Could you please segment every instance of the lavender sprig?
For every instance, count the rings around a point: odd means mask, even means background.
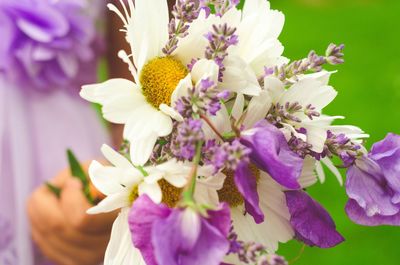
[[[203,153],[206,153],[205,159],[205,163],[208,164],[213,165],[215,173],[224,168],[235,171],[240,162],[243,162],[249,163],[250,161],[249,154],[250,156],[251,150],[239,142],[238,138],[230,142],[225,142],[221,144],[218,144],[214,142],[210,142],[206,144],[207,151]]]
[[[312,156],[317,160],[326,157],[332,158],[335,156],[339,157],[344,164],[340,166],[346,168],[352,165],[358,157],[362,156],[361,147],[359,144],[355,143],[344,134],[335,134],[330,131],[327,131],[327,138],[325,142],[323,151],[320,154],[312,150],[312,145],[299,138],[292,134],[292,136],[289,140],[288,143],[291,149],[303,158],[308,155]],[[306,134],[304,127],[297,132],[301,133]]]
[[[238,239],[238,235],[234,231],[232,227],[228,236],[228,240],[230,241],[230,249],[228,254],[236,254],[241,262],[246,264],[265,265],[288,265],[288,262],[282,257],[275,254],[268,254],[266,248],[262,244],[253,242],[245,242]]]
[[[179,124],[178,123],[176,136],[172,139],[171,148],[172,154],[177,158],[183,160],[187,160],[191,161],[194,157],[196,152],[196,147],[197,143],[204,140],[204,134],[202,130],[202,121],[198,119],[187,119]]]
[[[325,143],[324,151],[323,151],[322,155],[331,158],[334,156],[338,156],[342,160],[343,164],[342,166],[347,168],[352,165],[355,161],[357,157],[362,156],[361,149],[360,145],[353,142],[344,134],[335,134],[328,130],[327,135],[327,139]]]
[[[315,107],[310,104],[304,107],[298,102],[286,102],[284,105],[277,103],[273,105],[268,113],[266,118],[270,123],[276,125],[274,126],[279,126],[280,123],[289,121],[294,122],[301,122],[300,118],[293,114],[300,113],[304,113],[311,121],[315,117],[319,117],[320,113],[316,109]]]
[[[239,4],[240,0],[200,0],[204,6],[213,6],[215,11],[215,14],[222,17],[224,14],[232,8],[237,6]]]
[[[167,55],[171,55],[177,47],[178,42],[178,38],[182,38],[188,35],[189,24],[195,20],[199,15],[202,6],[199,0],[177,0],[174,6],[171,14],[175,17],[170,20],[169,26],[169,41],[163,49],[163,53]]]
[[[305,74],[309,72],[320,72],[325,64],[336,65],[344,63],[343,55],[344,44],[338,45],[334,44],[330,44],[326,50],[325,56],[320,56],[314,51],[310,52],[307,58],[295,61],[289,64],[283,64],[282,66],[268,67],[264,68],[264,76],[260,80],[262,83],[264,77],[271,75],[278,77],[282,81],[288,84],[298,81],[298,75]]]
[[[225,69],[223,62],[227,55],[228,55],[227,51],[229,47],[238,43],[238,37],[235,33],[237,28],[230,28],[226,23],[221,25],[213,25],[213,31],[206,34],[205,36],[209,42],[209,46],[206,47],[205,57],[216,62],[219,67],[219,81],[222,81],[223,73]]]
[[[190,88],[187,96],[181,98],[177,100],[175,109],[184,117],[192,117],[195,113],[200,115],[205,114],[217,115],[215,114],[220,110],[221,106],[221,100],[226,100],[229,96],[229,92],[226,91],[220,92],[216,89],[216,83],[208,78],[201,80],[198,86]]]

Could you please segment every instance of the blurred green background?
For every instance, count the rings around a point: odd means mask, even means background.
[[[367,143],[368,148],[373,143],[385,137],[387,132],[400,133],[400,0],[270,0],[273,9],[281,10],[286,15],[286,23],[280,39],[285,47],[285,56],[292,59],[304,58],[312,48],[322,55],[330,42],[345,44],[345,64],[337,67],[338,73],[332,76],[331,83],[339,92],[337,98],[326,110],[326,114],[346,116],[346,120],[339,123],[357,125],[372,136]],[[400,264],[400,227],[362,227],[354,224],[348,219],[343,210],[346,200],[344,188],[340,187],[334,176],[328,174],[326,182],[322,185],[318,184],[309,190],[313,197],[323,204],[335,220],[338,229],[346,239],[344,243],[332,249],[306,248],[298,260],[291,264],[302,265],[373,265],[393,265]],[[291,260],[297,256],[302,247],[300,243],[292,242],[281,246],[279,252]]]

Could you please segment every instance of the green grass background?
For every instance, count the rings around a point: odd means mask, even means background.
[[[324,112],[333,115],[344,115],[347,119],[339,123],[357,125],[372,136],[367,143],[368,148],[373,143],[385,137],[387,132],[400,133],[400,0],[270,0],[272,7],[282,11],[286,17],[286,23],[280,39],[285,47],[285,55],[291,59],[304,58],[312,48],[322,54],[330,42],[345,44],[345,64],[337,67],[338,73],[332,76],[331,83],[339,92],[335,101]],[[363,227],[353,224],[346,216],[343,209],[346,201],[345,191],[332,175],[328,175],[325,184],[318,184],[309,190],[313,197],[322,203],[334,218],[338,229],[347,240],[335,248],[330,249],[306,248],[299,259],[292,264],[301,265],[400,265],[400,227]],[[291,242],[280,247],[280,252],[290,260],[297,256],[302,246],[299,242]]]

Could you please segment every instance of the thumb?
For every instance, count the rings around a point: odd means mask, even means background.
[[[75,228],[84,233],[95,233],[107,231],[111,228],[113,222],[116,217],[116,213],[111,213],[94,215],[90,215],[85,212],[93,206],[88,201],[83,191],[83,186],[80,180],[73,178],[69,178],[65,183],[61,195],[61,207],[68,222]]]

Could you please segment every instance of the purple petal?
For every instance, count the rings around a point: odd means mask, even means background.
[[[239,192],[241,193],[245,201],[245,206],[246,210],[254,219],[256,223],[262,223],[264,220],[264,215],[259,206],[259,196],[257,190],[257,182],[255,177],[252,173],[247,162],[241,162],[237,167],[236,172],[235,170],[234,180]]]
[[[384,216],[380,215],[368,216],[363,208],[359,206],[359,204],[354,200],[349,200],[346,205],[345,209],[347,214],[352,221],[358,224],[368,226],[391,225],[396,226],[400,226],[400,213],[398,213],[392,216]]]
[[[231,223],[230,210],[229,205],[226,203],[222,203],[219,208],[219,209],[215,210],[211,210],[207,211],[208,215],[207,221],[221,232],[221,234],[227,236],[229,232],[231,227]]]
[[[67,34],[69,29],[68,21],[64,17],[61,13],[56,10],[48,5],[40,4],[34,9],[26,6],[13,9],[14,14],[17,18],[16,23],[21,31],[34,40],[41,42],[50,42],[55,38],[63,36]]]
[[[157,263],[154,255],[154,251],[152,243],[152,239],[153,223],[161,218],[165,218],[170,215],[171,211],[169,208],[163,205],[158,205],[153,202],[147,195],[143,195],[138,198],[133,204],[128,220],[130,229],[132,234],[132,241],[135,247],[139,249],[147,265],[157,265]]]
[[[378,164],[372,160],[366,157],[357,160],[355,165],[351,166],[346,173],[347,177],[346,184],[346,191],[350,199],[355,200],[365,211],[368,216],[373,216],[377,214],[388,216],[393,215],[399,212],[399,208],[392,204],[392,196],[393,192],[389,189],[388,190],[387,182],[384,177]]]
[[[368,156],[375,161],[381,168],[386,180],[391,188],[397,193],[393,196],[392,200],[394,204],[400,203],[400,167],[397,165],[400,165],[400,136],[393,134],[389,133],[384,140],[381,141],[374,144]]]
[[[297,179],[300,177],[303,165],[303,160],[295,153],[290,149],[282,132],[274,126],[265,121],[262,121],[257,123],[250,133],[241,137],[241,142],[252,150],[250,157],[253,163],[254,163],[261,169],[267,172],[276,181],[283,186],[289,189],[299,189],[300,187]]]
[[[318,203],[314,200],[306,193],[302,191],[288,191],[285,192],[287,204],[291,217],[290,222],[295,231],[296,237],[298,239],[310,246],[317,246],[321,248],[330,248],[344,241],[344,238],[336,231],[336,227],[334,222],[327,211]]]
[[[152,242],[154,246],[155,254],[157,260],[159,264],[178,265],[184,264],[199,265],[218,265],[222,260],[229,249],[229,243],[225,235],[223,235],[219,229],[206,219],[201,219],[201,230],[195,245],[192,246],[192,248],[188,248],[187,236],[181,232],[191,228],[183,229],[181,228],[182,223],[181,221],[182,211],[175,211],[166,219],[155,221],[152,233]],[[225,220],[227,214],[225,211],[220,213]]]

